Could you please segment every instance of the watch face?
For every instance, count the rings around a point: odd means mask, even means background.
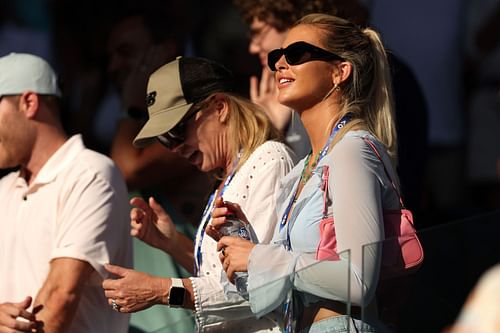
[[[169,305],[177,306],[181,306],[183,304],[184,300],[185,289],[180,287],[173,287],[170,289],[169,298]]]

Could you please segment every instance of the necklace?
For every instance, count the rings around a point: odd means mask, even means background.
[[[330,146],[336,133],[341,129],[352,119],[352,115],[349,113],[342,118],[332,130],[328,139],[323,148],[317,156],[311,166],[309,174],[307,171],[307,167],[309,163],[312,153],[312,151],[309,153],[304,161],[304,166],[299,180],[296,187],[293,195],[282,216],[280,223],[280,231],[287,225],[287,221],[292,208],[297,200],[299,196],[300,190],[302,189],[301,184],[303,187],[312,176],[314,170],[319,162],[328,152]],[[287,249],[290,249],[289,233],[289,229],[287,227]]]
[[[300,180],[304,185],[311,178],[313,171],[318,163],[320,154],[317,155],[310,167],[309,169],[308,166],[312,153],[309,153],[306,158],[304,162],[304,166],[302,171],[301,173]]]

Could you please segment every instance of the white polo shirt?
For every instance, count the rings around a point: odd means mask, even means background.
[[[17,171],[0,179],[0,302],[20,302],[27,296],[36,296],[47,277],[52,259],[62,257],[79,259],[88,262],[95,270],[84,288],[77,312],[69,331],[74,333],[127,332],[129,316],[113,311],[108,304],[101,286],[102,280],[108,276],[103,266],[106,262],[128,267],[132,267],[132,247],[129,232],[129,211],[127,190],[121,174],[110,159],[103,155],[85,148],[80,134],[70,138],[45,164],[30,187]]]

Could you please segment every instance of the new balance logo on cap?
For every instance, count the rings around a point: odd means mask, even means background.
[[[156,99],[157,92],[155,91],[148,93],[146,100],[148,108],[149,107],[153,105],[155,103]]]

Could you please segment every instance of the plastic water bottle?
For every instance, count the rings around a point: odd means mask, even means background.
[[[239,219],[234,215],[226,215],[226,222],[219,229],[220,233],[225,236],[237,236],[244,239],[249,240],[256,244],[257,241],[254,232],[250,225],[245,223]],[[248,281],[248,272],[234,272],[235,277],[234,279],[236,288],[239,294],[246,299],[248,299],[248,293],[247,289]]]

